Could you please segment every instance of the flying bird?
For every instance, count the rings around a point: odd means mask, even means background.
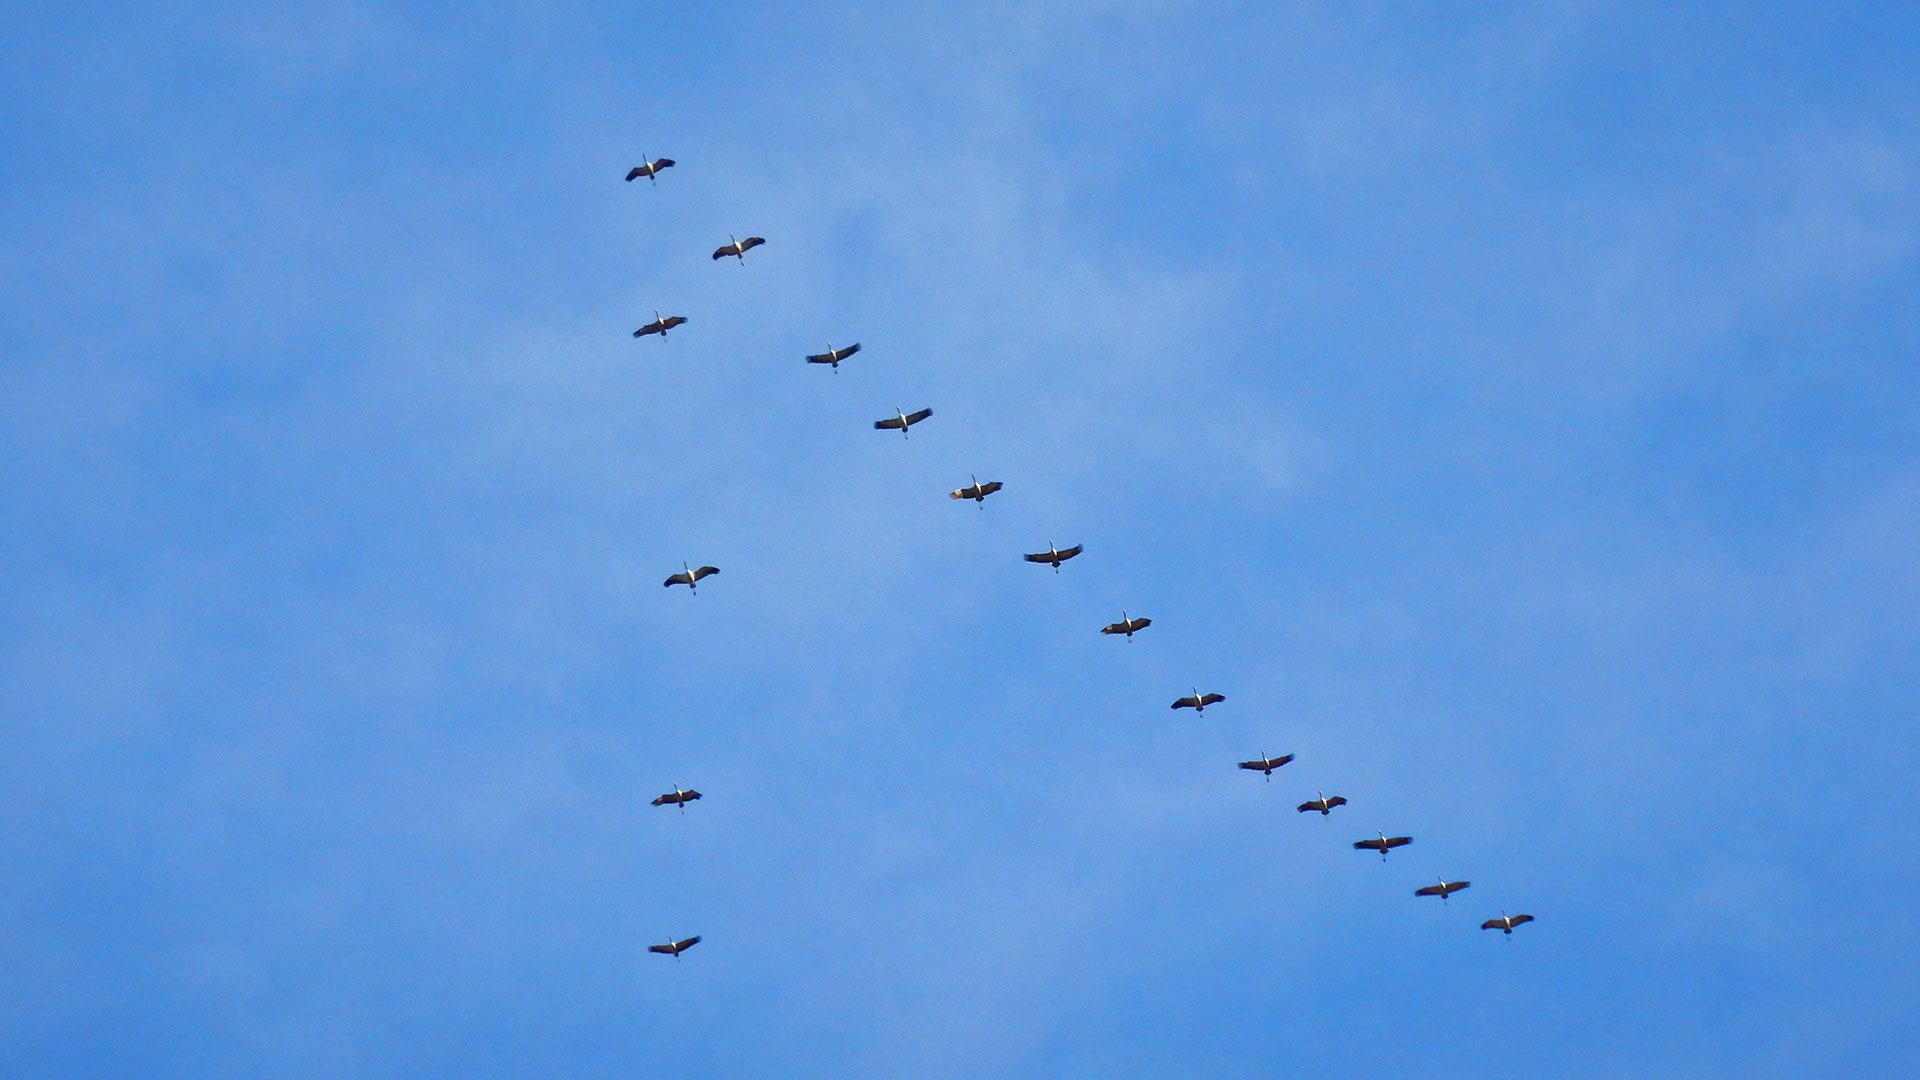
[[[1470,881],[1462,881],[1448,882],[1439,877],[1436,885],[1424,887],[1416,890],[1415,897],[1426,896],[1440,896],[1444,902],[1451,893],[1466,889],[1472,885]]]
[[[857,342],[847,347],[835,350],[829,341],[826,353],[808,355],[805,361],[811,364],[830,364],[833,370],[836,375],[838,362],[860,351],[861,345]]]
[[[688,938],[670,941],[664,944],[649,945],[649,952],[670,955],[677,959],[679,954],[699,943],[702,939],[698,934]]]
[[[1127,613],[1123,608],[1123,619],[1119,622],[1113,623],[1103,627],[1101,631],[1102,635],[1125,634],[1129,642],[1133,633],[1151,625],[1152,619],[1144,617],[1135,619],[1128,617]]]
[[[737,239],[730,233],[730,243],[717,249],[713,252],[712,259],[717,261],[722,258],[730,256],[738,258],[743,266],[744,263],[744,252],[765,243],[764,239],[753,235],[742,241]]]
[[[655,313],[656,319],[633,332],[633,336],[638,338],[651,334],[658,334],[664,339],[668,330],[688,322],[686,317],[677,315],[663,318],[656,308]]]
[[[625,177],[627,183],[644,176],[657,186],[657,182],[654,178],[660,170],[673,167],[675,163],[673,159],[664,158],[652,161],[647,161],[643,165],[634,167]]]
[[[983,507],[985,497],[1000,490],[1003,486],[1002,482],[996,481],[990,481],[984,484],[978,481],[977,476],[969,476],[972,480],[971,486],[955,489],[949,493],[949,497],[956,500],[965,499],[971,499]]]
[[[662,794],[652,800],[652,806],[678,805],[683,813],[685,804],[702,798],[702,793],[693,789],[682,790],[675,785],[674,792]]]
[[[1239,762],[1238,767],[1243,770],[1262,771],[1266,779],[1270,780],[1272,770],[1283,766],[1294,760],[1295,755],[1290,753],[1277,758],[1270,758],[1266,757],[1263,750],[1261,759],[1257,760]]]
[[[896,405],[896,417],[875,421],[873,427],[878,430],[888,430],[897,429],[902,431],[903,437],[907,437],[907,429],[913,425],[924,420],[933,414],[932,408],[924,408],[912,414],[904,414]]]
[[[1075,545],[1067,549],[1056,549],[1050,540],[1048,552],[1024,554],[1024,560],[1033,563],[1051,564],[1057,574],[1061,563],[1075,557],[1084,551],[1083,545]]]
[[[697,594],[697,581],[718,573],[719,568],[711,566],[703,566],[696,569],[688,568],[687,564],[683,563],[683,572],[671,575],[663,582],[663,586],[670,587],[677,584],[684,584]]]
[[[1197,714],[1203,714],[1205,706],[1226,700],[1224,695],[1212,692],[1202,695],[1195,686],[1192,695],[1178,699],[1171,705],[1171,709],[1191,708],[1195,709]]]
[[[1500,929],[1507,935],[1511,935],[1515,927],[1534,920],[1534,916],[1526,913],[1510,916],[1501,908],[1501,917],[1484,921],[1481,925],[1481,929]]]
[[[1317,798],[1300,804],[1297,808],[1298,812],[1318,811],[1322,816],[1329,815],[1331,808],[1347,804],[1347,800],[1340,796],[1326,797],[1323,792],[1317,792]]]
[[[1384,833],[1380,833],[1377,839],[1369,839],[1353,842],[1353,848],[1360,850],[1375,850],[1381,853],[1384,861],[1389,850],[1393,848],[1406,845],[1412,843],[1412,838],[1407,836],[1388,837]]]

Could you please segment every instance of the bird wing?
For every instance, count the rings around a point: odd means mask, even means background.
[[[1174,709],[1184,708],[1196,708],[1199,704],[1198,700],[1191,696],[1187,696],[1176,700],[1170,707]]]
[[[625,178],[628,183],[642,176],[647,175],[647,170],[643,167],[633,167]]]
[[[857,342],[846,347],[836,351],[834,355],[838,359],[844,359],[860,351],[861,345]]]
[[[649,952],[670,955],[676,952],[674,943],[662,944],[649,946]]]
[[[1053,561],[1054,555],[1051,553],[1033,553],[1022,556],[1026,561],[1036,563],[1049,563]]]
[[[1137,631],[1145,628],[1151,624],[1152,619],[1143,617],[1132,620],[1133,624],[1133,629]]]
[[[659,796],[652,800],[651,806],[661,806],[676,801],[675,795],[668,793]]]
[[[1485,920],[1481,925],[1481,929],[1506,929],[1507,927],[1500,918]]]
[[[662,327],[668,329],[681,325],[688,321],[686,317],[677,315],[668,317],[661,321]]]
[[[988,495],[1002,489],[1004,483],[997,481],[990,481],[979,486],[980,495]]]
[[[633,332],[633,336],[637,338],[650,334],[659,333],[664,329],[663,324],[657,321],[652,323],[647,324]]]
[[[1465,890],[1470,887],[1471,881],[1464,881],[1450,882],[1445,883],[1447,893]]]
[[[743,241],[739,241],[739,248],[743,252],[766,243],[765,239],[755,236],[751,236]]]
[[[1390,845],[1380,839],[1377,838],[1353,842],[1354,849],[1373,850],[1378,851],[1383,850]]]
[[[1385,842],[1385,846],[1389,848],[1408,845],[1412,842],[1412,838],[1408,836],[1388,837]]]
[[[738,254],[738,250],[735,245],[731,244],[716,249],[712,255],[712,259],[717,260],[726,257]]]
[[[1083,545],[1075,545],[1067,549],[1060,549],[1058,553],[1058,557],[1063,560],[1072,558],[1081,553],[1084,549]]]
[[[1226,700],[1224,695],[1216,693],[1207,693],[1201,697],[1200,704],[1204,705],[1213,704]]]
[[[693,801],[702,798],[702,793],[697,790],[689,789],[681,793],[681,797],[682,801]]]
[[[691,575],[683,571],[672,575],[663,582],[663,585],[669,587],[674,584],[692,584],[694,579]]]
[[[1278,758],[1270,760],[1271,766],[1276,768],[1291,762],[1295,758],[1294,754],[1289,753]]]
[[[924,408],[906,416],[906,424],[911,425],[917,423],[931,416],[934,411],[930,408]]]
[[[672,159],[661,158],[651,163],[651,169],[656,172],[661,169],[670,168],[677,163]]]
[[[1518,925],[1529,922],[1534,921],[1534,916],[1527,914],[1513,915],[1509,919],[1510,923],[1514,925]]]
[[[963,488],[953,490],[949,494],[950,499],[958,500],[962,499],[973,498],[975,489],[963,487]]]
[[[1339,796],[1335,796],[1325,799],[1325,805],[1329,808],[1344,805],[1348,802],[1344,797]]]
[[[1416,896],[1427,896],[1444,895],[1447,890],[1438,884],[1433,886],[1428,886],[1417,889],[1415,893]]]
[[[1108,635],[1122,633],[1127,633],[1128,627],[1122,623],[1113,623],[1102,628],[1101,632]]]
[[[826,364],[833,363],[838,359],[833,353],[824,353],[822,354],[810,354],[806,356],[806,362],[817,364]]]
[[[695,581],[700,580],[718,573],[719,569],[716,567],[708,565],[704,565],[694,570],[692,575]]]
[[[674,942],[673,946],[676,951],[682,951],[699,943],[702,940],[700,935],[697,935]]]
[[[898,417],[891,418],[874,422],[875,429],[887,430],[904,428],[907,424]]]
[[[1238,764],[1238,768],[1246,770],[1263,771],[1268,767],[1265,761],[1244,761]]]
[[[1325,808],[1319,800],[1312,800],[1301,804],[1297,808],[1298,812],[1319,811]]]

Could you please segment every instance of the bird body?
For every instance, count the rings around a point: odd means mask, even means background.
[[[697,581],[718,573],[719,568],[711,566],[704,566],[697,568],[688,568],[687,564],[683,563],[683,572],[671,575],[663,582],[663,586],[670,587],[677,584],[684,584],[697,594]]]
[[[633,332],[633,336],[637,338],[652,334],[658,334],[664,339],[668,330],[688,322],[685,316],[675,316],[663,317],[655,310],[656,319]]]
[[[905,414],[896,405],[896,416],[874,422],[874,429],[879,430],[901,430],[904,438],[911,426],[931,416],[934,411],[930,408],[924,408],[912,414]]]
[[[672,793],[661,794],[652,801],[652,806],[678,805],[684,813],[685,804],[702,798],[702,793],[694,789],[681,790],[676,786]]]
[[[1444,902],[1451,893],[1463,890],[1471,886],[1471,881],[1463,881],[1449,882],[1440,877],[1436,885],[1424,887],[1416,890],[1415,895],[1419,897],[1424,896],[1440,896]]]
[[[1171,709],[1194,708],[1197,714],[1203,714],[1205,706],[1226,700],[1223,694],[1213,693],[1201,694],[1195,687],[1192,695],[1178,699],[1171,705]]]
[[[1056,574],[1062,562],[1073,558],[1082,553],[1084,549],[1083,545],[1075,545],[1067,549],[1056,549],[1050,540],[1048,552],[1024,554],[1024,560],[1033,563],[1051,564]]]
[[[1384,861],[1389,850],[1393,848],[1406,845],[1412,843],[1412,838],[1408,836],[1387,837],[1384,833],[1380,833],[1377,839],[1368,839],[1354,842],[1353,847],[1359,850],[1375,850],[1381,853]]]
[[[949,497],[956,500],[965,499],[973,499],[978,505],[983,505],[985,497],[1000,490],[1003,486],[1002,482],[996,481],[990,481],[984,484],[978,481],[977,476],[971,476],[972,482],[971,486],[955,489],[949,493]]]
[[[663,944],[649,945],[649,952],[673,956],[677,960],[679,954],[699,943],[702,939],[698,934],[684,939],[672,940]]]
[[[1261,771],[1269,781],[1273,770],[1283,766],[1294,760],[1295,755],[1290,753],[1277,758],[1268,758],[1263,751],[1261,759],[1241,762],[1237,765],[1242,770]]]
[[[712,259],[716,261],[725,257],[736,257],[744,265],[744,252],[765,243],[764,237],[751,236],[743,241],[736,239],[730,233],[730,243],[717,249],[713,252]]]
[[[1323,792],[1317,792],[1317,798],[1300,804],[1297,808],[1298,812],[1318,811],[1323,817],[1329,814],[1332,808],[1346,804],[1347,800],[1340,796],[1326,797]]]
[[[807,355],[806,362],[810,364],[828,364],[832,366],[832,370],[837,374],[837,366],[840,361],[860,351],[861,345],[857,342],[847,347],[836,350],[829,341],[826,353]]]
[[[1101,631],[1102,635],[1124,634],[1129,641],[1134,632],[1145,628],[1151,625],[1152,619],[1144,617],[1135,619],[1128,616],[1127,612],[1123,608],[1123,619],[1119,622],[1113,623],[1103,627]]]
[[[1500,929],[1507,935],[1511,935],[1515,927],[1534,920],[1534,916],[1527,914],[1509,915],[1501,908],[1501,917],[1484,921],[1481,925],[1481,929]]]
[[[654,179],[660,170],[673,167],[675,163],[673,159],[664,158],[651,161],[647,161],[643,164],[635,167],[626,175],[625,180],[630,182],[643,176],[656,183]]]

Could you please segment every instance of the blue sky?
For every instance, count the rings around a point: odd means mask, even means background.
[[[1906,5],[1288,4],[390,6],[320,2],[267,14],[252,5],[78,6],[0,12],[0,811],[0,1053],[16,1076],[579,1076],[1196,1077],[1908,1075],[1917,981],[1914,744],[1920,232],[1920,14]],[[725,568],[697,597],[658,586],[684,559]],[[896,406],[937,410],[908,442],[868,426]],[[1418,838],[1384,864],[1347,846],[1378,828]],[[1088,545],[1058,576],[1017,557],[1050,541]],[[731,231],[770,239],[739,268],[706,257]],[[1008,484],[981,509],[943,497],[973,473]],[[1540,916],[1509,941],[1475,928],[1500,906]],[[628,337],[656,308],[692,319],[666,342]],[[642,154],[679,160],[657,187],[619,181]],[[865,345],[836,375],[800,363],[828,342]],[[1230,697],[1203,717],[1165,707],[1194,684]],[[1300,755],[1268,783],[1231,766],[1261,752]],[[1155,623],[1130,644],[1096,634],[1124,608]],[[1410,895],[1439,874],[1475,882],[1444,906]],[[708,794],[685,816],[646,803],[676,783]],[[1320,787],[1353,801],[1328,819],[1291,809]],[[644,946],[693,932],[707,940],[675,964]]]

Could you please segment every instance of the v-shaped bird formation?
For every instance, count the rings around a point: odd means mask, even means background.
[[[893,415],[872,422],[874,430],[898,431],[907,439],[909,429],[933,416],[931,406],[909,413],[895,405]],[[1023,553],[1024,562],[1049,565],[1057,575],[1063,564],[1085,552],[1083,543],[1060,549],[1050,540],[1046,551]],[[1413,837],[1377,831],[1376,836],[1352,842],[1353,849],[1380,853],[1383,863],[1392,851],[1411,844]],[[1001,480],[982,482],[972,475],[970,484],[947,492],[951,500],[971,500],[983,508],[986,497],[1003,489]],[[750,235],[743,240],[729,233],[729,242],[711,253],[713,262],[732,256],[744,268],[746,252],[767,243],[764,238]],[[836,349],[829,341],[824,352],[804,356],[808,365],[827,365],[836,375],[841,362],[862,351],[860,342]],[[719,572],[716,566],[683,564],[682,571],[666,577],[664,586],[685,585],[696,595],[698,582]],[[1194,685],[1191,694],[1174,700],[1172,710],[1191,709],[1200,717],[1208,707],[1228,700],[1220,692],[1202,692]],[[1260,772],[1270,782],[1275,771],[1297,759],[1293,752],[1270,758],[1263,750],[1257,759],[1238,762],[1238,769]],[[656,309],[653,320],[632,332],[636,339],[655,334],[665,341],[668,331],[689,322],[685,315],[664,316]],[[1343,796],[1317,791],[1314,798],[1298,804],[1298,813],[1316,812],[1324,818],[1349,801]],[[1134,634],[1152,625],[1153,619],[1131,616],[1123,610],[1121,620],[1102,627],[1102,635],[1123,635],[1130,643]],[[1471,881],[1448,881],[1443,875],[1433,884],[1414,889],[1415,897],[1439,896],[1444,904],[1451,894],[1469,888]],[[627,182],[644,177],[657,186],[659,172],[677,165],[673,158],[646,159],[625,176]],[[674,806],[684,813],[688,804],[703,797],[701,791],[675,788],[651,800],[654,807]],[[1510,937],[1515,927],[1535,920],[1531,914],[1509,915],[1503,907],[1499,917],[1481,922],[1481,929],[1498,929]],[[649,952],[678,957],[703,938],[695,935],[649,946]]]

